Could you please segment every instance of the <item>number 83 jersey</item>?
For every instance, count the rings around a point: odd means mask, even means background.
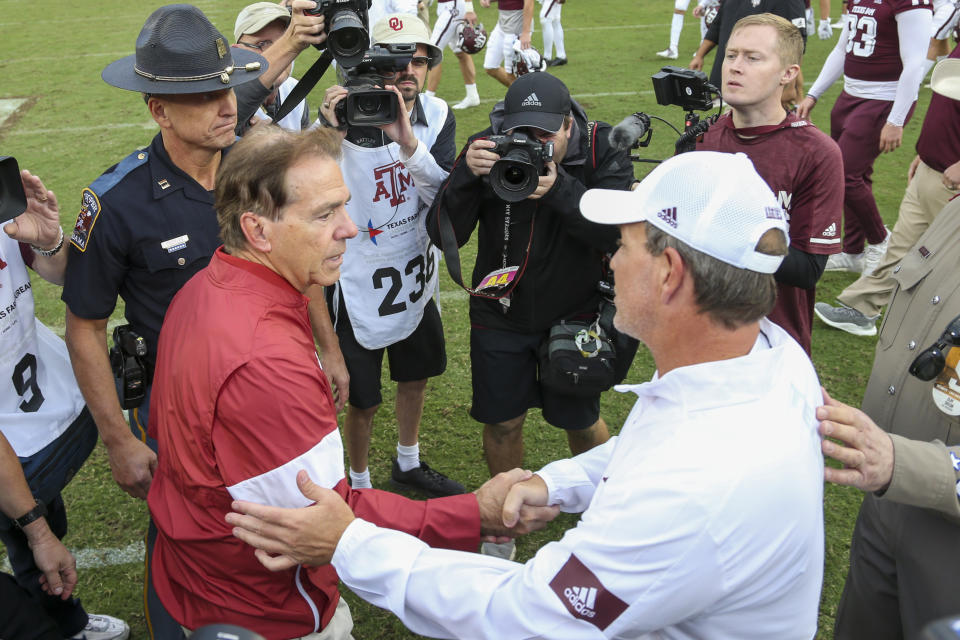
[[[399,147],[395,142],[376,148],[361,147],[344,140],[341,167],[351,194],[347,209],[359,230],[358,236],[348,240],[339,282],[356,339],[365,349],[379,349],[407,338],[421,322],[425,305],[437,289],[437,250],[431,246],[424,226],[428,207],[420,200],[412,175],[399,160]],[[426,132],[415,126],[416,136],[430,148],[434,140],[424,140],[423,134],[437,136],[432,126]],[[443,118],[434,117],[433,121],[443,122]]]
[[[18,243],[0,232],[0,428],[18,456],[27,457],[39,451],[62,434],[83,409],[84,402],[75,380],[64,342],[34,317],[34,303],[29,275],[21,256]]]
[[[881,82],[897,82],[903,69],[901,58],[897,19],[902,12],[920,9],[933,12],[931,0],[853,0],[848,3],[848,13],[844,15],[849,30],[844,67],[844,75],[858,80]],[[926,41],[922,44],[926,51]]]

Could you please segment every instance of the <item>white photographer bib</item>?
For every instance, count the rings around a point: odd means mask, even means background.
[[[27,457],[42,449],[62,434],[83,409],[84,400],[77,386],[64,342],[34,317],[34,303],[29,275],[20,255],[18,243],[0,232],[0,428],[18,456]]]
[[[437,250],[431,246],[425,227],[425,218],[428,208],[420,199],[411,175],[399,160],[399,144],[393,143],[377,148],[361,147],[344,140],[341,168],[352,197],[346,208],[361,233],[348,240],[339,282],[355,336],[359,344],[368,349],[382,348],[407,338],[420,323],[426,303],[435,293],[438,281]],[[440,100],[421,100],[429,126],[414,124],[414,133],[429,149],[433,146],[446,118],[446,104]]]

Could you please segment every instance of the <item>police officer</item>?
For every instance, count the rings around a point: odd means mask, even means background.
[[[66,306],[66,340],[76,378],[108,452],[114,478],[129,495],[145,500],[156,464],[155,443],[146,441],[149,388],[141,405],[129,412],[130,429],[125,424],[107,357],[106,326],[119,296],[126,302],[125,316],[131,330],[146,339],[148,375],[157,350],[157,340],[166,308],[180,287],[207,263],[220,242],[213,198],[214,178],[224,153],[234,141],[238,107],[233,87],[256,79],[268,65],[258,53],[232,48],[200,10],[185,4],[161,7],[148,18],[139,35],[135,54],[114,62],[105,68],[101,77],[112,86],[143,93],[149,112],[161,129],[148,147],[133,152],[83,189],[80,213],[70,239],[69,267],[62,296]],[[177,637],[181,631],[154,598],[148,601],[147,627],[159,637]],[[147,559],[155,532],[151,525]]]

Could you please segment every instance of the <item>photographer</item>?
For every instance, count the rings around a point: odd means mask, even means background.
[[[841,153],[837,144],[809,122],[785,111],[782,103],[784,89],[794,83],[799,72],[804,43],[799,30],[784,18],[769,13],[744,17],[733,27],[722,66],[723,80],[722,94],[732,111],[721,117],[707,132],[696,149],[746,154],[778,198],[789,219],[790,250],[775,276],[777,283],[777,303],[769,317],[792,335],[809,354],[817,282],[823,273],[828,255],[839,252],[841,207],[843,190]]]
[[[431,44],[429,30],[416,16],[392,13],[373,26],[373,40],[378,44],[358,67],[346,72],[351,89],[335,85],[326,91],[320,111],[322,123],[342,129],[343,170],[352,198],[346,208],[361,233],[350,240],[338,284],[328,289],[329,308],[350,377],[349,401],[343,428],[350,461],[353,488],[372,487],[367,461],[374,417],[382,401],[380,382],[384,351],[389,359],[391,378],[397,382],[396,408],[398,431],[397,455],[391,470],[392,482],[438,496],[463,493],[464,487],[435,470],[420,459],[418,438],[427,379],[442,374],[447,364],[440,313],[433,297],[437,287],[436,256],[425,231],[423,214],[452,165],[455,153],[455,118],[443,99],[421,95],[428,71],[442,60],[442,50]],[[363,106],[368,102],[386,113],[374,121],[390,120],[389,107],[395,107],[396,120],[375,126],[348,125],[340,119],[363,120],[372,113]],[[413,56],[390,52],[414,45]]]
[[[123,640],[129,635],[129,627],[121,620],[105,615],[87,614],[79,600],[70,596],[77,579],[73,558],[58,540],[67,534],[67,514],[61,492],[93,450],[97,439],[97,428],[75,381],[64,342],[34,316],[34,301],[28,267],[51,284],[62,285],[67,259],[57,198],[36,175],[11,171],[0,174],[2,192],[18,194],[20,185],[7,183],[22,180],[26,209],[4,225],[0,238],[0,367],[0,536],[17,581],[0,582],[0,637],[9,640],[40,637],[48,626],[53,637],[69,638],[82,633],[92,640]],[[0,214],[19,198],[0,198]],[[43,619],[29,617],[33,607],[45,613]],[[13,602],[22,597],[32,603],[29,608]]]
[[[512,85],[490,115],[492,127],[472,135],[428,213],[427,229],[434,243],[442,247],[441,224],[452,224],[458,247],[465,244],[479,225],[477,257],[472,279],[475,288],[497,270],[508,269],[509,284],[485,292],[500,299],[472,297],[470,303],[473,398],[471,416],[484,424],[483,444],[491,475],[523,465],[523,424],[528,408],[542,407],[545,421],[566,430],[571,452],[580,453],[608,440],[607,426],[599,416],[599,394],[578,398],[544,389],[538,379],[538,349],[554,323],[565,318],[595,316],[598,306],[597,284],[603,277],[603,254],[614,250],[618,234],[616,228],[586,221],[576,206],[587,187],[628,190],[633,180],[633,167],[626,153],[612,149],[608,142],[609,124],[588,122],[583,110],[570,96],[564,83],[548,73],[524,74]],[[518,202],[507,202],[495,193],[489,181],[490,170],[499,159],[488,136],[512,131],[528,133],[533,141],[553,144],[553,160],[547,162],[533,194]]]

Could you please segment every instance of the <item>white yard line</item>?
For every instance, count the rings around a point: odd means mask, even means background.
[[[87,549],[71,550],[77,561],[77,570],[94,569],[119,565],[139,563],[143,562],[145,551],[144,541],[138,541],[125,547],[96,549],[91,548]],[[0,570],[10,573],[11,569],[8,559],[4,558],[0,566]]]

